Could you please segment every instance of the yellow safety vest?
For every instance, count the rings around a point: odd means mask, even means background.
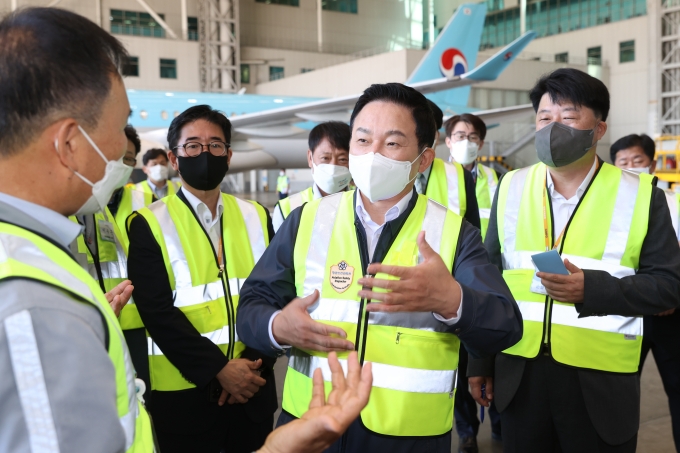
[[[289,180],[288,176],[284,175],[280,175],[277,179],[277,191],[280,192],[287,192],[287,191],[289,187]]]
[[[225,272],[220,272],[218,258],[208,234],[197,220],[189,206],[176,195],[166,197],[136,212],[145,218],[162,252],[173,293],[174,306],[180,309],[200,334],[215,343],[229,359],[240,357],[245,346],[239,339],[235,328],[237,307],[240,289],[269,242],[266,215],[263,207],[254,202],[246,201],[221,193],[224,210],[222,218],[222,242],[226,267]],[[175,391],[196,387],[185,378],[150,337],[148,341],[148,349],[152,390]]]
[[[99,262],[102,275],[104,290],[108,292],[120,283],[128,278],[127,262],[128,248],[128,242],[121,232],[107,206],[105,213],[101,212],[94,214]],[[97,281],[99,278],[93,257],[85,242],[83,233],[70,246],[71,251],[83,268],[88,271],[91,277]],[[124,307],[120,314],[119,321],[123,330],[135,329],[144,327],[133,299],[132,297]],[[102,229],[108,225],[112,227],[114,234],[114,242],[102,239]],[[75,216],[69,217],[73,222],[78,223]]]
[[[448,208],[461,216],[465,216],[466,210],[466,194],[464,172],[463,166],[455,162],[448,163],[439,158],[435,158],[432,165],[430,175],[428,179],[425,195],[429,198]]]
[[[498,183],[498,179],[496,173],[492,169],[477,163],[476,195],[480,217],[482,240],[484,240],[488,226],[492,204]]]
[[[116,389],[116,404],[120,424],[125,434],[125,452],[140,452],[147,453],[155,451],[149,415],[137,399],[134,370],[122,332],[117,320],[97,282],[63,250],[47,240],[25,229],[5,223],[0,223],[0,280],[21,278],[34,281],[57,288],[69,295],[76,301],[93,305],[101,314],[104,320],[108,338],[107,351],[115,371]],[[114,395],[101,395],[101,398],[109,398]]]
[[[288,197],[279,201],[278,203],[284,220],[288,217],[291,212],[298,207],[314,199],[313,187],[309,187],[309,188],[301,192],[291,195]]]
[[[355,231],[354,191],[331,195],[309,202],[303,210],[294,250],[295,285],[298,297],[309,295],[316,289],[320,290],[320,299],[309,312],[313,320],[343,328],[349,340],[354,341],[362,362],[368,361],[373,363],[373,387],[369,403],[361,414],[362,423],[373,432],[393,436],[436,436],[451,431],[453,416],[453,404],[457,377],[459,338],[446,331],[447,326],[436,320],[430,312],[410,313],[366,313],[366,301],[356,296],[361,286],[356,283],[365,272]],[[426,230],[428,243],[439,253],[448,268],[452,269],[462,218],[422,195],[418,195],[416,205],[395,239],[382,263],[414,267],[420,260],[416,241],[419,231]],[[312,376],[316,367],[322,369],[328,393],[331,387],[327,353],[292,348],[284,386],[283,409],[299,418],[308,410],[312,391]],[[345,365],[348,352],[341,353],[337,356]],[[393,278],[379,273],[375,278]]]
[[[638,369],[642,337],[642,318],[610,315],[580,318],[573,304],[561,302],[530,290],[535,270],[530,256],[545,251],[545,240],[543,216],[543,197],[549,200],[546,185],[546,165],[536,165],[508,173],[501,181],[497,206],[498,231],[504,269],[503,276],[519,306],[523,319],[523,338],[503,353],[531,359],[540,353],[542,344],[548,344],[551,355],[557,362],[575,367],[615,373],[636,373]],[[605,163],[598,170],[567,225],[559,250],[562,256],[582,269],[603,270],[618,278],[635,275],[639,266],[640,251],[647,232],[652,191],[652,176],[643,174],[638,176]],[[552,213],[548,219],[548,231],[552,232]],[[556,240],[551,232],[550,244]]]
[[[153,203],[154,194],[149,185],[147,179],[137,184],[129,184],[124,187],[119,207],[115,217],[115,220],[121,232],[125,242],[128,242],[126,223],[127,218],[134,212]],[[168,196],[176,194],[181,186],[180,182],[174,182],[168,179],[167,181],[168,191]]]

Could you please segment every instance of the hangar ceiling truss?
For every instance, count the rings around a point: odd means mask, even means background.
[[[239,0],[199,0],[198,26],[200,49],[200,76],[201,90],[205,92],[214,92],[231,93],[238,92],[240,88],[240,56],[239,33]]]

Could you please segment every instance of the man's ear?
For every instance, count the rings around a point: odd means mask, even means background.
[[[227,160],[229,166],[233,153],[232,149],[229,147],[227,151]]]
[[[448,148],[451,149],[452,145],[452,143],[450,137],[446,136],[448,137],[445,137],[445,143]]]
[[[170,151],[168,154],[168,158],[171,166],[175,171],[179,173],[177,158],[174,151]],[[144,171],[146,174],[146,170],[144,167]]]
[[[313,168],[313,153],[312,151],[308,149],[307,152],[307,157],[308,165],[310,169]]]
[[[86,146],[89,146],[85,139],[81,140],[76,139],[83,134],[79,131],[77,121],[71,117],[60,121],[54,124],[45,131],[46,139],[54,141],[52,145],[59,157],[60,162],[66,167],[74,171],[78,172],[83,169],[79,169],[79,153],[82,153]]]
[[[435,151],[431,148],[428,147],[423,151],[419,165],[418,172],[422,173],[429,168],[433,161],[435,157]]]
[[[657,162],[656,160],[652,160],[651,162],[650,169],[650,174],[654,174],[655,170],[656,170],[656,166]]]
[[[478,151],[482,151],[481,150],[484,144],[484,141],[482,140],[481,139],[478,147]]]
[[[598,141],[602,139],[606,132],[608,128],[608,126],[606,122],[602,121],[600,121],[596,127],[595,136],[595,140]]]

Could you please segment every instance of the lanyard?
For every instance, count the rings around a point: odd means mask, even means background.
[[[218,262],[219,270],[218,277],[221,278],[224,272],[223,251],[223,239],[221,234],[219,239],[218,256]]]
[[[546,169],[546,173],[544,182],[543,199],[543,220],[544,228],[545,248],[546,252],[551,250],[550,243],[550,234],[548,226],[547,213],[547,194],[548,190],[547,185],[547,175],[548,169]],[[567,226],[569,222],[567,222],[557,238],[552,249],[558,249],[562,240]],[[595,169],[595,173],[599,167],[599,159],[596,158]]]

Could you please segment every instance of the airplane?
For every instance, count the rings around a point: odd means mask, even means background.
[[[140,130],[142,139],[166,145],[167,128],[173,117],[192,105],[207,104],[226,113],[232,125],[231,147],[234,152],[229,170],[234,173],[253,169],[306,168],[307,133],[316,123],[333,120],[349,122],[351,112],[361,93],[328,99],[244,94],[228,94],[127,90],[132,110],[131,124]],[[490,110],[477,111],[467,106],[471,86],[478,83],[495,80],[536,36],[535,32],[529,31],[505,47],[479,66],[475,67],[486,11],[485,3],[467,3],[459,7],[409,78],[406,83],[425,95],[442,108],[446,116],[473,111],[489,124],[525,115],[532,110],[531,104]]]

